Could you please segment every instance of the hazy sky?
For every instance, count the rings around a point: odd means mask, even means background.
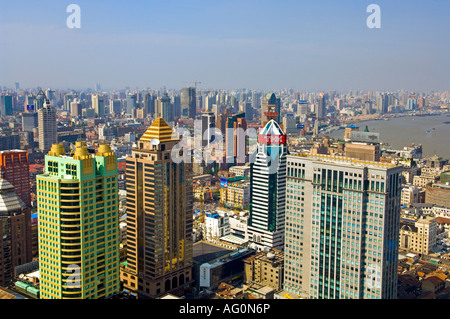
[[[256,89],[339,90],[357,89],[386,90],[402,89],[419,90],[449,90],[450,78],[450,0],[392,0],[386,1],[338,0],[207,0],[203,1],[191,0],[125,0],[58,0],[20,1],[0,0],[0,85],[12,87],[17,80],[21,87],[92,88],[99,82],[103,89],[132,87],[159,89],[164,86],[177,89],[200,80],[199,88],[233,89],[242,88]],[[67,28],[67,6],[73,2],[81,7],[81,29]],[[381,7],[381,29],[367,28],[367,6],[374,3]]]

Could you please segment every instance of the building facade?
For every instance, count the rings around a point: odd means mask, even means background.
[[[73,156],[65,156],[62,144],[54,144],[51,150],[45,158],[45,172],[37,176],[38,231],[40,280],[40,299],[94,299],[109,298],[119,292],[119,207],[116,156],[111,151],[109,145],[100,145],[95,156],[89,154],[85,142],[76,142],[76,149]]]
[[[400,249],[405,250],[409,252],[427,255],[433,252],[433,249],[436,245],[436,238],[438,230],[437,218],[429,216],[422,216],[419,218],[402,218],[400,222]]]
[[[156,298],[169,292],[175,294],[180,293],[192,283],[192,257],[193,201],[192,164],[184,161],[172,161],[172,150],[180,140],[172,138],[172,130],[162,118],[157,118],[143,135],[137,143],[137,147],[132,148],[132,155],[126,159],[127,223],[127,261],[121,272],[124,290],[141,298]]]
[[[51,149],[52,145],[57,143],[57,132],[56,115],[56,111],[50,104],[47,99],[43,107],[38,110],[38,124],[39,144],[39,148],[43,153],[47,153]]]
[[[20,197],[27,207],[31,207],[30,182],[30,171],[29,167],[28,154],[26,151],[18,150],[12,150],[10,151],[0,151],[0,178],[8,180],[15,188],[15,193]]]
[[[285,263],[285,290],[304,298],[313,299],[388,299],[397,297],[397,273],[401,182],[402,167],[374,162],[365,162],[353,159],[323,155],[288,155],[287,165],[286,214]]]
[[[286,159],[287,153],[286,136],[275,120],[271,119],[265,126],[259,134],[258,139],[258,148],[254,159],[250,163],[251,168],[250,173],[250,207],[249,232],[249,240],[260,250],[266,247],[278,249],[282,249],[284,245],[285,207],[286,175]]]

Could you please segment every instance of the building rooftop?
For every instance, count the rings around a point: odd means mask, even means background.
[[[163,118],[158,118],[154,120],[154,121],[151,125],[142,136],[139,141],[150,141],[154,139],[156,139],[162,142],[172,141],[172,134],[173,132],[169,125],[165,122]]]
[[[362,166],[374,168],[393,168],[398,166],[390,163],[382,162],[377,162],[361,160],[342,156],[325,155],[319,154],[299,153],[297,154],[287,155],[289,156],[294,156],[307,158],[313,160],[324,162],[339,164],[344,164],[344,165],[360,167]]]

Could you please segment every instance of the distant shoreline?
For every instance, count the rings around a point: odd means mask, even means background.
[[[419,117],[434,116],[445,115],[450,116],[450,111],[445,109],[446,110],[432,111],[434,112],[429,111],[424,113],[405,113],[385,114],[376,116],[368,118],[360,118],[354,117],[351,119],[342,121],[341,127],[342,126],[350,125],[352,124],[378,120],[388,120],[393,118],[410,117]],[[450,123],[450,122],[446,122],[445,125],[446,124]]]

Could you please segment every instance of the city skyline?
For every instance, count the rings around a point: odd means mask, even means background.
[[[366,11],[371,2],[357,3],[349,1],[340,2],[322,1],[318,3],[285,0],[281,2],[251,0],[247,1],[208,2],[204,1],[126,2],[110,1],[106,4],[99,1],[76,1],[80,8],[81,25],[79,29],[70,29],[66,24],[69,2],[42,1],[38,4],[31,1],[22,1],[20,5],[0,0],[0,60],[0,85],[12,87],[18,81],[22,87],[85,88],[100,83],[104,89],[129,87],[136,88],[186,87],[198,80],[200,89],[235,89],[241,87],[264,90],[288,88],[310,90],[394,90],[398,89],[419,90],[447,90],[449,68],[445,59],[450,50],[449,44],[440,37],[441,31],[448,29],[449,22],[444,16],[450,5],[442,1],[425,2],[421,1],[376,1],[381,11],[381,28],[370,29],[366,22],[371,13]]]

